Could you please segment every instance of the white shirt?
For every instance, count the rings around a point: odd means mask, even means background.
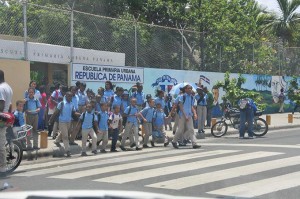
[[[0,100],[1,100],[5,101],[4,111],[2,112],[8,112],[12,99],[13,92],[10,86],[5,82],[4,82],[0,84]]]
[[[122,118],[121,114],[116,114],[114,113],[110,115],[109,120],[113,121],[112,122],[111,125],[113,129],[115,129],[119,127],[119,121],[123,119]]]

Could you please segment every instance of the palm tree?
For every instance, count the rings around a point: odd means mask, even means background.
[[[293,43],[294,39],[294,35],[297,29],[297,25],[299,25],[300,23],[300,14],[296,12],[295,12],[300,6],[300,0],[277,0],[277,2],[279,9],[279,13],[274,13],[266,12],[260,15],[258,19],[259,25],[261,25],[262,29],[262,31],[266,33],[266,32],[271,33],[280,38],[285,46],[285,44],[291,45]]]

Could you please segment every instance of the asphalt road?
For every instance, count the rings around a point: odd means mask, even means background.
[[[18,169],[10,176],[4,179],[0,179],[0,186],[6,182],[14,187],[4,191],[53,190],[121,190],[142,191],[154,193],[161,193],[173,195],[212,198],[246,198],[279,199],[285,198],[298,199],[300,195],[300,148],[299,129],[283,129],[269,132],[264,138],[238,140],[237,134],[219,138],[207,138],[203,140],[198,140],[202,147],[201,149],[191,149],[191,145],[177,150],[170,146],[166,147],[160,146],[140,151],[132,151],[92,155],[85,157],[75,155],[70,158],[45,158],[34,161],[23,161]]]

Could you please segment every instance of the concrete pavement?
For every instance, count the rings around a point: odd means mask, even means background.
[[[291,113],[279,113],[275,114],[269,114],[270,118],[269,130],[280,129],[293,128],[300,127],[300,113],[295,113],[292,117],[293,122],[289,124],[288,115]],[[63,156],[64,152],[65,151],[61,148],[57,147],[54,145],[52,137],[48,137],[48,147],[43,149],[40,149],[36,151],[26,152],[24,152],[23,157],[23,159],[35,159],[40,157],[44,157],[51,156],[56,157]],[[76,140],[77,145],[73,145],[71,146],[71,150],[72,154],[77,154],[81,153],[81,140]],[[238,130],[231,128],[227,131],[231,134],[236,133],[237,135],[238,131]],[[205,132],[205,137],[209,137],[211,136],[210,129],[206,129]],[[172,139],[173,135],[172,131],[168,130],[166,132],[170,139]],[[260,117],[266,120],[267,115],[264,115]],[[109,140],[108,148],[107,150],[109,151],[110,144],[111,142]],[[218,122],[219,118],[217,118]],[[129,143],[126,144],[129,145]]]

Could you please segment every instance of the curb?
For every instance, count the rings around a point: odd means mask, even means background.
[[[61,147],[50,147],[46,149],[41,149],[38,151],[27,151],[29,152],[24,151],[23,155],[23,159],[27,159],[31,160],[43,157],[51,157],[49,156],[56,157],[64,157],[65,152],[63,148]],[[269,126],[269,131],[276,130],[284,129],[299,128],[300,124],[295,125],[291,124],[292,125],[273,126]],[[72,154],[80,154],[82,149],[80,145],[81,141],[79,141],[79,144],[75,146],[71,144],[70,149]],[[196,138],[199,139],[205,139],[205,137],[213,137],[211,133],[210,134],[210,129],[207,129],[206,133],[202,135],[196,134]],[[238,130],[236,129],[229,129],[227,133],[227,135],[238,134]],[[169,140],[173,140],[173,136],[172,132],[166,134],[169,136]],[[111,142],[109,141],[107,148],[111,147]],[[130,144],[128,140],[126,142],[126,146]],[[89,147],[88,149],[87,147],[87,151],[90,151]],[[53,140],[49,140],[50,142]]]

